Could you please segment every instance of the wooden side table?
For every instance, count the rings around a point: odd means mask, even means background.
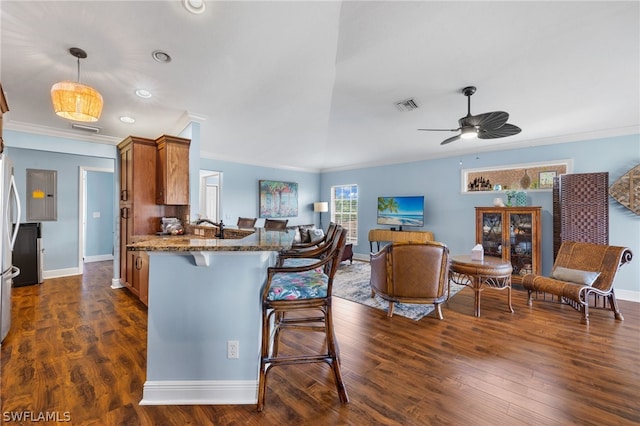
[[[433,233],[429,231],[392,231],[388,229],[371,229],[369,232],[368,237],[370,244],[370,251],[373,252],[373,242],[376,242],[378,251],[380,250],[380,242],[414,242],[418,243],[430,241],[434,241]]]
[[[450,256],[450,269],[449,279],[453,282],[471,287],[474,291],[474,313],[476,317],[480,317],[480,294],[485,287],[501,290],[507,289],[508,297],[508,305],[510,312],[514,313],[511,300],[511,281],[512,267],[511,263],[496,257],[486,257],[482,260],[472,260],[470,255]]]
[[[342,255],[341,262],[347,260],[349,260],[352,265],[353,261],[353,248],[352,250],[353,244],[351,243],[347,244],[346,244]]]

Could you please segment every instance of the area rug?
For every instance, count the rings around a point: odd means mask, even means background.
[[[342,263],[335,275],[333,289],[333,296],[351,301],[388,312],[389,303],[377,295],[373,299],[371,296],[371,291],[369,282],[370,278],[370,266],[368,262],[354,261],[352,265],[346,262]],[[434,305],[408,304],[396,303],[394,309],[394,316],[398,315],[409,318],[416,321],[428,315],[435,310]],[[451,298],[466,286],[451,283]]]

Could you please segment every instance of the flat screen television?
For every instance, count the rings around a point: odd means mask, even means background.
[[[398,196],[394,197],[378,197],[377,216],[377,224],[382,225],[394,225],[398,226],[401,232],[403,226],[420,227],[424,226],[424,196]]]

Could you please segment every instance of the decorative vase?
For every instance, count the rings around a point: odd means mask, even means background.
[[[527,172],[526,168],[523,176],[520,180],[520,185],[522,189],[528,189],[531,183],[531,179]]]
[[[526,206],[527,204],[527,193],[523,191],[518,191],[516,194],[516,203],[514,203],[518,206]]]

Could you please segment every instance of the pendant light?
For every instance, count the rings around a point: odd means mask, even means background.
[[[51,89],[51,94],[54,110],[57,115],[66,119],[85,122],[96,122],[100,117],[103,104],[103,100],[101,94],[92,87],[80,84],[80,59],[87,58],[87,53],[83,50],[73,46],[69,51],[71,55],[77,58],[78,78],[78,82],[65,81],[54,84]]]

